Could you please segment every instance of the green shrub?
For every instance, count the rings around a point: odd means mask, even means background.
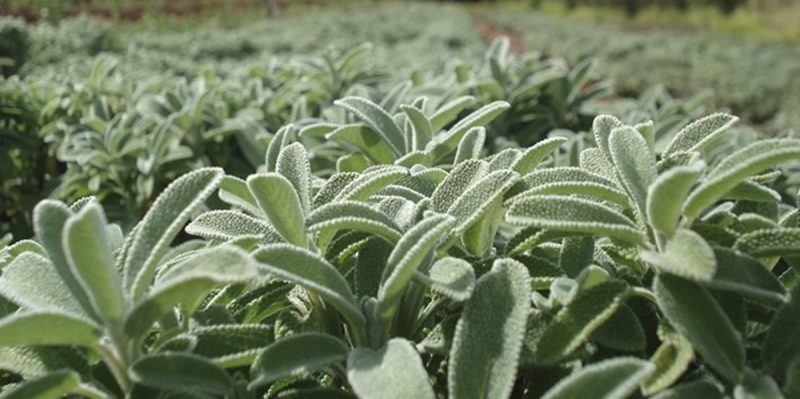
[[[4,17],[0,19],[0,72],[3,76],[8,77],[17,73],[20,69],[30,58],[31,44],[30,34],[27,27],[23,21],[10,18]]]

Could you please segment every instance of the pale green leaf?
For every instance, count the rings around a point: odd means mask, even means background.
[[[443,181],[437,186],[431,197],[431,209],[437,212],[445,213],[458,198],[473,184],[479,180],[488,173],[489,169],[488,163],[478,160],[467,160],[456,165]]]
[[[407,116],[413,130],[413,132],[410,150],[423,150],[427,144],[431,141],[434,131],[431,121],[419,108],[408,105],[401,105],[400,108]]]
[[[462,138],[471,128],[479,126],[484,126],[493,120],[501,113],[510,107],[510,104],[504,101],[495,101],[480,108],[461,120],[457,123],[445,133],[434,137],[434,141],[431,142],[429,146],[433,154],[433,159],[437,160],[455,150]]]
[[[679,228],[672,237],[667,241],[663,252],[643,251],[640,254],[643,260],[653,265],[660,271],[699,281],[709,281],[715,274],[717,267],[717,262],[714,252],[707,242],[700,235],[693,231]]]
[[[210,395],[218,397],[224,397],[232,395],[234,388],[234,381],[226,372],[203,357],[186,353],[155,353],[143,357],[131,366],[129,371],[131,379],[135,382],[146,386],[163,390],[193,394]]]
[[[302,375],[322,368],[334,365],[347,359],[349,348],[337,338],[317,333],[301,333],[280,340],[270,345],[261,352],[251,367],[251,375],[254,377],[248,388],[262,386],[283,378]]]
[[[379,210],[364,203],[353,201],[337,201],[323,206],[315,210],[308,218],[307,223],[309,231],[330,234],[339,230],[351,230],[367,232],[383,238],[391,243],[396,243],[400,238],[401,234],[400,229],[391,218]]]
[[[0,319],[0,346],[57,345],[72,345],[90,347],[97,345],[101,337],[101,327],[95,324],[90,320],[56,311],[23,311]]]
[[[474,103],[475,98],[471,96],[463,96],[456,98],[441,106],[430,118],[433,132],[437,132],[442,129],[451,122],[468,106]]]
[[[327,301],[343,314],[354,327],[363,325],[364,317],[354,298],[347,282],[334,266],[310,251],[284,244],[273,244],[265,246],[253,255],[260,264],[261,269],[278,278],[289,281],[317,294]]]
[[[256,265],[251,256],[242,250],[229,245],[223,245],[206,250],[201,250],[162,274],[152,289],[128,314],[125,321],[125,331],[132,336],[139,336],[149,330],[156,321],[178,304],[188,314],[192,313],[211,290],[226,284],[251,281],[256,275]]]
[[[227,203],[238,207],[253,215],[259,216],[263,216],[263,213],[259,207],[258,204],[247,186],[246,181],[233,176],[225,176],[220,183],[218,195],[221,200]]]
[[[495,261],[491,271],[481,276],[470,299],[466,304],[456,327],[455,334],[450,352],[450,360],[448,374],[448,396],[454,399],[467,398],[506,398],[511,394],[516,376],[530,305],[530,279],[527,269],[521,264],[510,259],[501,259]]]
[[[68,219],[64,228],[63,245],[65,252],[66,258],[74,274],[81,283],[89,297],[95,311],[105,320],[111,322],[116,322],[121,319],[125,310],[125,302],[121,284],[106,231],[106,220],[102,208],[94,202],[83,207],[79,212]]]
[[[744,234],[739,237],[734,245],[735,249],[757,257],[778,256],[785,256],[787,257],[800,256],[800,228],[781,228],[761,229]]]
[[[651,357],[650,360],[655,366],[654,372],[642,383],[642,392],[646,395],[651,395],[668,387],[675,383],[687,370],[694,359],[694,352],[691,345],[684,337],[677,333],[664,334],[658,333],[662,336],[662,343]]]
[[[677,152],[686,151],[701,151],[706,147],[715,141],[739,119],[737,117],[722,113],[716,113],[698,120],[681,129],[663,151],[664,155],[669,155]]]
[[[41,200],[34,209],[33,216],[34,228],[37,240],[47,252],[47,256],[66,287],[71,293],[85,313],[96,319],[89,297],[67,263],[63,242],[63,227],[72,213],[63,203],[51,200]]]
[[[455,221],[447,215],[433,215],[421,221],[404,234],[391,253],[384,271],[382,282],[378,294],[378,304],[376,313],[383,323],[388,330],[392,319],[396,312],[405,291],[414,274],[420,267],[425,259],[428,258],[446,232],[454,225]]]
[[[615,117],[610,115],[600,115],[594,118],[592,130],[597,148],[609,163],[613,162],[609,148],[609,139],[611,134],[614,129],[624,126],[621,121]],[[581,154],[581,158],[583,158],[583,154]]]
[[[84,310],[67,287],[52,264],[46,257],[32,252],[28,252],[18,256],[10,265],[3,269],[3,273],[0,277],[0,295],[22,307],[34,310],[56,309],[75,315],[86,315]]]
[[[395,182],[408,175],[408,171],[406,168],[397,166],[381,166],[367,171],[352,181],[339,191],[335,198],[337,200],[345,200],[364,201],[387,186]]]
[[[171,242],[180,232],[191,216],[216,189],[223,178],[224,174],[221,168],[202,168],[186,174],[177,179],[160,194],[149,211],[138,225],[130,239],[132,240],[126,254],[123,270],[123,285],[130,297],[138,300],[150,284],[155,273],[156,266],[167,251]]]
[[[465,160],[470,159],[478,159],[483,148],[486,137],[486,130],[482,127],[476,127],[469,130],[463,137],[458,145],[453,164],[456,165]]]
[[[524,151],[511,167],[516,172],[524,176],[533,170],[548,156],[559,148],[567,139],[563,137],[553,137],[538,142],[533,146]]]
[[[471,295],[475,285],[475,273],[472,265],[468,262],[462,259],[450,257],[445,257],[435,262],[427,273],[415,272],[414,277],[415,281],[419,282],[429,287],[430,289],[455,301],[461,302],[467,300]]]
[[[355,114],[381,136],[392,149],[395,155],[401,155],[405,147],[403,131],[397,125],[389,114],[379,106],[371,101],[364,98],[356,97],[347,97],[334,101],[334,104],[342,107]]]
[[[562,380],[544,394],[543,399],[623,399],[628,397],[638,388],[639,384],[653,372],[654,366],[650,363],[641,359],[626,357],[619,357],[598,362],[585,367]]]
[[[667,274],[662,274],[657,276],[654,282],[654,290],[659,308],[673,327],[688,340],[708,365],[730,381],[737,382],[741,380],[745,359],[744,347],[740,337],[723,309],[707,290],[695,282]]]
[[[562,309],[558,313],[553,320],[546,328],[539,339],[535,356],[537,363],[548,365],[557,363],[570,354],[587,341],[590,335],[612,316],[622,304],[629,291],[628,285],[621,280],[609,280],[579,292],[577,296]]]
[[[688,198],[683,208],[684,216],[690,220],[694,220],[701,212],[724,196],[729,191],[751,176],[773,166],[792,159],[800,158],[800,140],[794,139],[769,139],[755,142],[729,155],[719,162],[708,174],[698,187],[694,189]]]
[[[350,352],[347,361],[347,375],[354,392],[361,398],[368,399],[404,399],[409,398],[434,399],[435,395],[421,358],[409,341],[401,338],[395,338],[388,341],[384,347],[378,350],[374,350],[366,348],[358,348]]]
[[[72,370],[59,370],[51,373],[26,380],[15,385],[9,389],[4,389],[0,395],[0,399],[56,399],[61,398],[75,391],[80,386],[80,376]]]
[[[705,166],[702,161],[689,166],[676,166],[659,175],[648,189],[647,202],[647,214],[650,225],[656,230],[669,236],[674,233],[682,210],[683,204],[692,187],[697,180]]]
[[[306,150],[301,143],[293,143],[283,148],[279,154],[276,164],[276,172],[290,181],[298,196],[304,215],[309,214],[311,207],[311,168]]]
[[[396,156],[392,148],[375,131],[368,127],[361,124],[352,124],[350,125],[344,125],[326,135],[326,139],[343,143],[353,148],[362,152],[376,164],[390,164],[394,162]]]
[[[308,240],[304,227],[304,218],[301,201],[291,182],[281,175],[274,173],[252,175],[248,177],[247,184],[252,194],[259,206],[267,216],[275,230],[288,242],[301,247],[308,247]]]
[[[621,127],[613,130],[608,138],[609,153],[616,168],[619,179],[629,194],[640,213],[644,217],[646,207],[648,188],[656,177],[656,167],[654,154],[650,152],[648,144],[638,131],[629,127]]]
[[[644,237],[631,220],[614,210],[597,202],[572,197],[552,195],[538,195],[522,198],[514,201],[507,212],[506,220],[515,224],[532,226],[545,229],[567,232],[571,232],[612,237],[635,243],[643,242]]]
[[[267,172],[276,172],[277,159],[282,149],[296,140],[296,129],[294,125],[289,124],[282,127],[275,133],[267,148],[264,166]]]
[[[212,240],[217,240],[228,241],[243,236],[258,236],[263,237],[263,241],[270,243],[277,243],[283,240],[271,225],[265,221],[247,215],[240,212],[225,210],[215,210],[201,214],[186,226],[185,231],[189,234]]]

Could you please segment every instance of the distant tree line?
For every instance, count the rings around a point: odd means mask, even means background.
[[[747,3],[749,0],[564,0],[569,7],[574,7],[587,4],[600,6],[617,7],[623,8],[628,15],[635,15],[642,9],[646,7],[653,6],[675,8],[683,10],[687,10],[694,5],[708,5],[715,6],[726,13],[732,12],[737,8]],[[539,2],[539,0],[534,0],[534,3]]]

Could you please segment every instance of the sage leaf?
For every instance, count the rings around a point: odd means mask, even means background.
[[[284,244],[271,244],[263,247],[252,255],[260,264],[261,269],[281,279],[287,280],[321,296],[343,314],[354,327],[363,325],[364,317],[354,298],[347,282],[336,269],[326,261],[310,251]]]
[[[678,152],[687,151],[701,151],[706,147],[718,139],[720,135],[730,128],[738,119],[737,117],[722,113],[715,113],[698,120],[681,129],[663,151],[664,156]]]
[[[105,216],[101,207],[95,203],[91,203],[84,206],[77,214],[70,217],[66,222],[63,236],[66,259],[74,274],[81,283],[88,295],[95,311],[108,322],[115,322],[121,319],[125,310],[125,303],[120,280],[106,233],[106,223]]]
[[[655,266],[658,270],[699,281],[710,281],[717,270],[717,260],[711,246],[696,232],[684,229],[678,229],[672,237],[667,241],[663,252],[643,251],[640,254],[643,260]]]
[[[574,398],[597,399],[625,399],[636,390],[641,382],[653,372],[654,366],[649,362],[634,358],[624,357],[619,357],[598,362],[582,368],[577,372],[563,379],[543,395],[542,399],[570,399]]]
[[[131,298],[136,299],[141,297],[155,274],[155,268],[168,249],[171,242],[179,233],[191,216],[216,189],[224,175],[221,168],[202,168],[186,174],[177,179],[165,189],[139,224],[131,237],[130,247],[127,251],[123,269],[123,285]]]
[[[535,359],[537,363],[548,365],[557,363],[570,354],[586,341],[592,333],[611,317],[620,307],[627,295],[629,288],[627,284],[619,280],[609,280],[579,292],[575,298],[559,311],[552,322],[544,331],[538,341]]]
[[[605,235],[634,243],[639,243],[643,241],[644,237],[631,220],[618,212],[600,203],[579,198],[554,195],[536,195],[515,200],[509,208],[506,214],[506,220],[511,223],[558,231],[581,233],[595,235]]]
[[[304,227],[304,216],[300,199],[291,182],[281,175],[274,173],[250,175],[247,180],[247,185],[262,211],[266,214],[275,230],[288,242],[301,247],[308,247],[308,240]]]
[[[512,259],[500,259],[495,261],[491,271],[485,274],[478,280],[472,295],[466,304],[457,325],[450,352],[450,361],[448,373],[448,387],[449,397],[456,399],[467,398],[504,398],[510,395],[516,378],[517,368],[530,306],[530,278],[526,267]]]
[[[0,319],[0,346],[52,345],[72,345],[90,347],[96,346],[101,337],[101,328],[88,319],[55,311],[43,311],[23,311]]]
[[[686,279],[666,274],[659,274],[654,281],[654,290],[659,307],[673,327],[691,343],[693,347],[713,369],[730,381],[737,382],[741,380],[744,366],[745,356],[743,343],[731,322],[721,307],[706,289],[696,283]]]
[[[280,340],[270,345],[259,354],[251,367],[251,374],[255,377],[248,387],[252,388],[265,385],[280,379],[293,376],[297,376],[345,361],[348,356],[349,349],[344,343],[332,336],[316,333],[301,333]]]
[[[354,392],[361,398],[380,398],[393,399],[416,398],[435,398],[433,388],[428,380],[428,376],[419,355],[409,341],[401,338],[395,338],[388,341],[383,348],[376,350],[365,348],[357,348],[350,352],[347,359],[347,375]]]
[[[356,97],[346,97],[333,103],[344,108],[358,116],[361,119],[383,138],[393,151],[396,156],[402,154],[405,147],[403,131],[397,125],[389,114],[378,105],[364,98]]]
[[[210,395],[221,397],[231,395],[234,388],[234,383],[231,377],[223,370],[202,357],[186,353],[155,353],[143,357],[131,366],[130,373],[132,380],[140,384],[150,387],[169,391]]]

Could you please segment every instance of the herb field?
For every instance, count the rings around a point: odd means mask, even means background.
[[[469,13],[451,5],[403,5],[348,12],[330,10],[233,27],[115,27],[90,19],[65,20],[55,26],[0,18],[0,173],[0,398],[641,398],[800,398],[800,142],[789,128],[763,135],[753,115],[737,117],[700,97],[658,86],[619,90],[604,73],[603,60],[584,56],[569,60],[516,49],[508,38],[480,35]]]

